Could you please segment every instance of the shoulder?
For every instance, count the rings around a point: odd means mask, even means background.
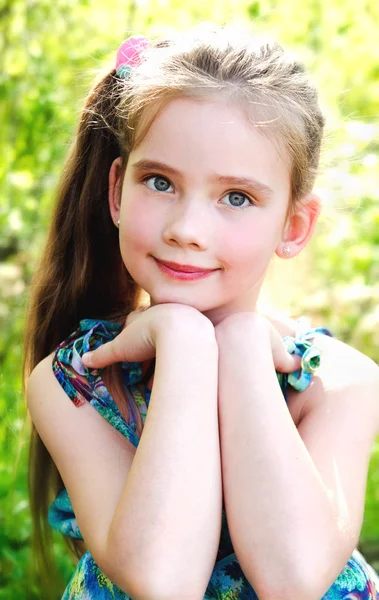
[[[379,385],[379,367],[371,358],[349,345],[335,338],[320,334],[316,334],[314,338],[314,344],[321,350],[321,364],[317,374],[326,389],[337,389],[353,385],[359,385],[368,384],[375,387]]]
[[[55,377],[61,386],[77,407],[86,402],[91,402],[94,398],[109,401],[110,395],[105,385],[99,370],[89,369],[83,365],[82,358],[84,353],[91,351],[112,340],[121,330],[121,325],[112,321],[89,319],[80,320],[78,328],[67,337],[56,349],[53,356],[52,367]]]
[[[26,399],[28,410],[34,425],[50,453],[57,440],[57,432],[68,431],[70,426],[75,423],[77,416],[82,411],[77,411],[73,403],[69,399],[54,375],[53,367],[54,353],[51,353],[35,366],[26,383]],[[63,439],[69,440],[69,435]],[[66,444],[63,445],[67,449]]]
[[[316,377],[321,379],[328,388],[348,386],[354,383],[370,383],[375,386],[378,385],[379,377],[379,367],[373,360],[358,350],[334,337],[320,333],[314,333],[313,342],[321,351],[321,365],[317,372]],[[288,318],[281,316],[265,315],[268,319],[276,328],[283,337],[289,336],[297,338],[313,328],[308,319],[296,319]]]
[[[55,352],[53,352],[47,356],[36,365],[29,376],[26,385],[26,398],[28,403],[36,401],[43,387],[50,387],[51,384],[55,379],[52,366]]]
[[[54,372],[53,366],[56,352],[52,352],[35,366],[30,375],[26,383],[26,401],[32,419],[38,430],[44,428],[44,421],[56,420],[57,415],[63,416],[63,412],[67,414],[71,412],[72,416],[76,412],[72,402],[68,402],[67,394],[60,384]]]
[[[139,363],[122,363],[119,369],[117,364],[102,370],[89,369],[82,364],[82,355],[113,339],[121,330],[121,325],[108,321],[82,320],[77,329],[57,347],[55,351],[41,361],[33,370],[26,384],[26,399],[30,415],[41,437],[50,440],[51,424],[57,424],[62,430],[64,422],[68,432],[84,426],[85,421],[90,425],[94,420],[106,423],[127,439],[133,447],[137,445],[139,440],[134,412],[130,410],[128,395],[124,388],[140,381],[144,374],[144,366]],[[140,401],[137,409],[143,413],[146,408],[144,402]],[[83,407],[78,412],[77,407]]]
[[[296,425],[302,420],[306,414],[316,409],[321,403],[330,402],[336,402],[338,398],[344,397],[348,403],[348,398],[354,398],[350,401],[365,404],[374,419],[377,419],[379,430],[379,367],[373,360],[358,350],[334,337],[320,333],[315,333],[312,342],[319,348],[321,356],[321,363],[308,388],[300,393],[293,390],[289,390],[288,404]],[[296,337],[303,334],[312,327],[307,320],[268,316],[269,319],[283,337],[287,336]]]
[[[34,399],[39,392],[41,386],[51,378],[51,381],[53,378],[52,363],[54,355],[54,352],[53,352],[38,363],[34,368],[28,378],[26,384],[26,398],[29,406],[29,402],[34,400]]]
[[[317,333],[314,338],[314,344],[321,350],[321,365],[313,377],[311,385],[303,392],[298,393],[291,390],[289,404],[296,408],[298,423],[312,413],[319,411],[333,411],[340,407],[341,413],[345,410],[358,417],[358,414],[364,412],[372,427],[373,437],[379,430],[379,367],[372,359],[347,344],[336,339]]]
[[[70,410],[69,405],[73,404],[77,406],[92,398],[93,394],[93,378],[87,369],[82,364],[81,357],[83,353],[113,338],[119,330],[119,326],[103,321],[86,319],[81,321],[78,326],[55,350],[36,365],[30,375],[26,385],[26,399],[33,421],[38,417],[38,413],[41,409],[44,414],[48,414],[51,406],[57,409],[57,403],[61,397],[64,410]],[[72,403],[67,401],[67,396],[71,399]],[[57,398],[56,402],[52,402],[52,398]]]
[[[103,411],[99,411],[91,402],[86,402],[78,409],[58,380],[53,369],[53,365],[55,353],[51,353],[36,366],[29,377],[26,386],[26,402],[31,419],[37,431],[65,481],[64,473],[70,471],[73,460],[77,466],[77,457],[90,450],[95,457],[102,444],[106,446],[113,446],[125,449],[132,455],[135,451],[135,432],[129,429],[126,423],[117,423],[122,420],[115,414],[111,424],[105,407]]]

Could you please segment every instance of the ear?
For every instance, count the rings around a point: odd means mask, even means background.
[[[118,228],[118,223],[120,211],[122,190],[121,172],[121,168],[122,160],[120,156],[113,161],[109,173],[109,183],[108,198],[111,216],[114,223]]]
[[[282,240],[276,249],[276,254],[282,258],[290,258],[297,255],[306,245],[312,236],[320,213],[321,204],[320,199],[313,193],[307,195],[299,200],[296,208],[288,217],[283,230]]]

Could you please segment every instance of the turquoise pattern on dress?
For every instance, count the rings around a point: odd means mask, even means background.
[[[53,361],[53,371],[60,384],[77,407],[88,401],[115,428],[137,448],[139,441],[136,431],[136,422],[133,418],[133,403],[130,404],[129,421],[125,421],[102,379],[100,370],[89,370],[82,364],[81,355],[114,338],[121,330],[121,325],[110,321],[87,319],[81,321],[77,330],[57,348]],[[229,532],[225,508],[223,502],[220,542],[214,569],[203,600],[258,600],[256,593],[244,575],[234,551]],[[101,571],[88,550],[81,558],[62,596],[62,600],[133,600],[120,589]],[[321,600],[379,600],[379,577],[357,549],[353,554],[336,580]],[[331,335],[327,329],[313,329],[296,338],[284,338],[288,351],[303,357],[300,370],[290,375],[276,374],[286,400],[288,384],[302,391],[309,385],[312,375],[320,360],[320,353],[312,341],[316,333]],[[121,363],[124,384],[131,394],[145,423],[151,392],[147,380],[156,361],[147,361],[143,363]],[[67,491],[62,489],[48,510],[49,525],[63,534],[78,539],[82,538]]]

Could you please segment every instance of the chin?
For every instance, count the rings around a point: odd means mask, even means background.
[[[166,303],[172,303],[181,304],[193,307],[200,312],[208,311],[216,307],[208,301],[207,303],[204,299],[189,298],[187,294],[174,294],[172,293],[162,294],[163,293],[155,295],[150,293],[151,305],[163,304]]]

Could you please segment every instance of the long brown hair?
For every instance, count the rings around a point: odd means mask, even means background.
[[[124,171],[131,149],[140,143],[159,110],[173,98],[183,95],[200,99],[215,96],[238,102],[248,110],[253,124],[275,140],[288,157],[292,180],[291,205],[312,189],[317,172],[324,121],[318,103],[317,94],[302,65],[286,55],[277,43],[255,41],[255,37],[227,28],[201,29],[193,29],[175,40],[153,43],[143,54],[141,64],[133,69],[129,79],[119,79],[113,70],[97,83],[86,99],[75,142],[64,168],[47,242],[39,269],[33,281],[25,344],[25,378],[39,361],[49,354],[75,329],[82,318],[106,318],[127,313],[135,308],[140,291],[125,269],[120,256],[117,231],[110,217],[108,206],[108,173],[114,158],[121,156]],[[63,484],[47,451],[33,426],[30,451],[30,502],[35,525],[34,535],[36,552],[42,563],[47,564],[51,555],[48,547],[49,529],[46,522],[47,509],[52,496]]]
[[[34,366],[50,353],[75,329],[82,318],[102,318],[128,314],[135,306],[139,291],[137,286],[124,267],[119,251],[117,231],[109,215],[108,202],[108,174],[112,161],[120,155],[120,147],[114,131],[117,127],[114,105],[116,101],[114,90],[117,83],[114,71],[100,81],[86,99],[75,142],[64,167],[46,244],[39,267],[32,282],[25,338],[24,369],[26,379]],[[32,423],[29,459],[29,480],[30,502],[34,525],[33,544],[39,581],[45,579],[47,574],[52,572],[51,535],[46,518],[48,506],[53,496],[62,486],[61,478],[48,452]],[[79,548],[78,544],[72,542],[72,549]],[[102,119],[107,119],[106,126]]]

